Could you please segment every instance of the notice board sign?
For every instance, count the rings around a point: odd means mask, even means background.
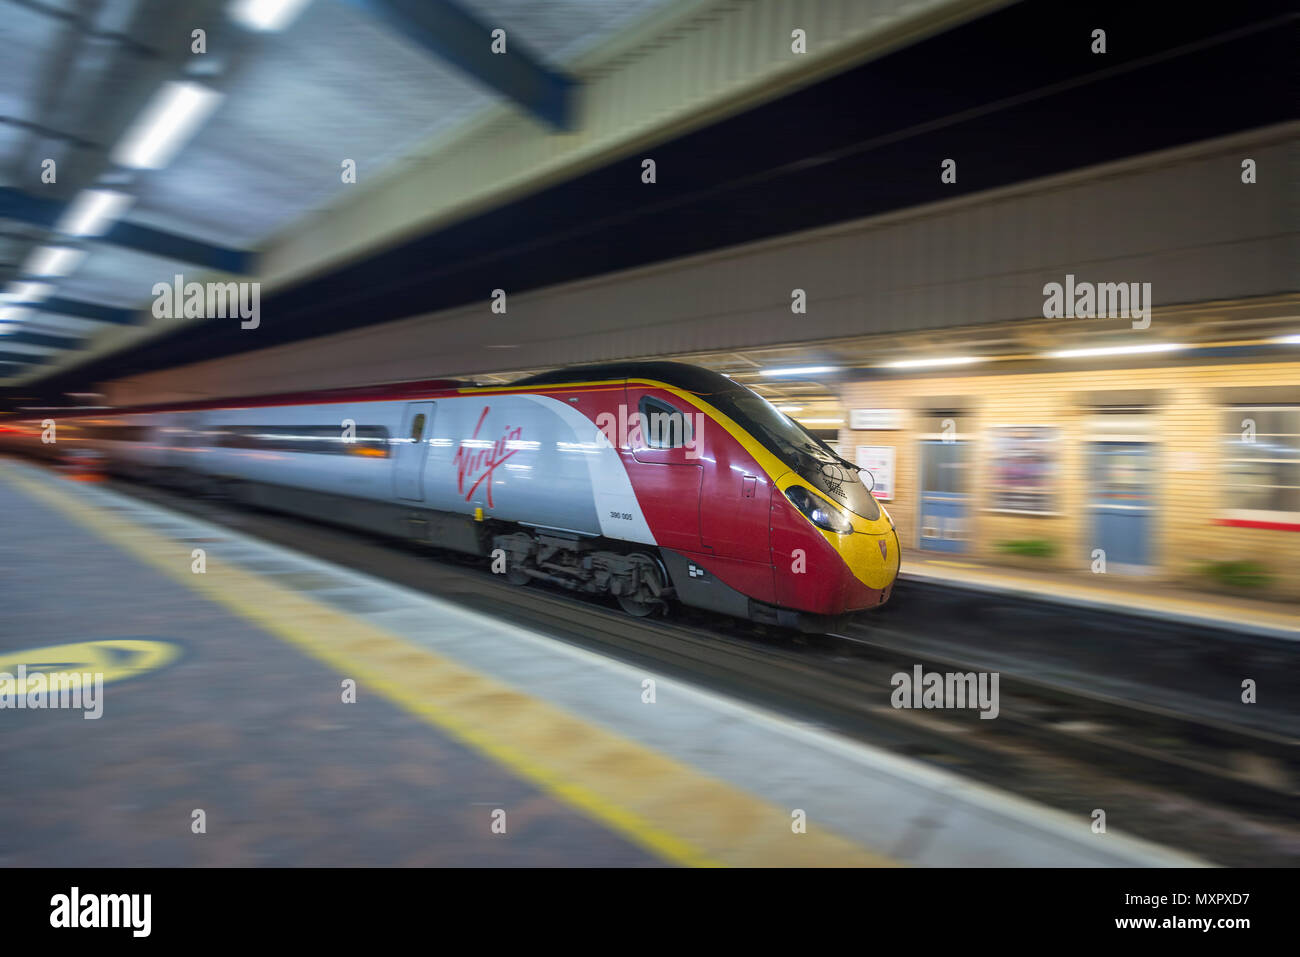
[[[1060,430],[1054,427],[1034,426],[999,426],[991,429],[992,472],[989,482],[993,510],[1023,514],[1051,515],[1056,511],[1056,486],[1060,449]]]
[[[858,466],[868,471],[874,480],[873,496],[883,501],[892,501],[893,497],[895,460],[895,448],[891,446],[858,446],[856,450],[856,462]]]
[[[850,428],[856,430],[901,430],[903,426],[902,410],[894,409],[851,409],[850,414]]]

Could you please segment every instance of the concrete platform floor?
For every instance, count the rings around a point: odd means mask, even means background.
[[[1086,819],[1079,820],[808,725],[594,654],[418,593],[25,464],[0,459],[0,604],[0,670],[95,670],[106,674],[100,719],[72,710],[0,709],[0,865],[755,865],[1186,865],[1196,860],[1119,833],[1093,834]],[[356,681],[356,703],[343,701],[347,680]],[[206,831],[194,833],[198,809]]]

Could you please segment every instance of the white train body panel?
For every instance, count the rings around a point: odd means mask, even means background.
[[[159,441],[143,443],[112,442],[107,454],[190,469],[207,475],[469,515],[479,509],[489,518],[649,544],[655,543],[617,450],[604,440],[588,417],[565,403],[546,396],[515,394],[411,401],[343,403],[265,407],[122,417],[118,422],[154,425]],[[232,430],[285,429],[298,426],[329,434],[303,437],[337,446],[338,454],[227,447],[220,437]],[[366,429],[385,428],[389,437],[387,458],[344,453],[344,424],[350,420],[361,435]],[[415,421],[420,414],[425,417],[419,443],[409,440]]]

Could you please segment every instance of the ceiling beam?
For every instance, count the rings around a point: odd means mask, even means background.
[[[104,236],[90,238],[91,242],[102,242],[166,259],[181,261],[236,274],[249,274],[253,267],[254,254],[250,251],[214,245],[165,231],[123,221],[113,225]],[[0,218],[14,220],[47,229],[52,228],[69,204],[60,200],[33,196],[12,187],[0,187]]]
[[[131,325],[137,322],[137,311],[118,307],[105,306],[100,304],[58,297],[53,297],[40,303],[28,304],[27,308],[44,313],[68,316],[100,322],[122,325]]]
[[[46,362],[48,358],[45,354],[27,353],[4,351],[0,350],[0,362],[6,362],[20,364],[38,364]],[[3,341],[3,337],[0,337],[0,341]]]
[[[508,98],[555,130],[572,130],[575,123],[575,80],[564,73],[551,69],[507,32],[505,53],[492,53],[492,31],[501,25],[485,24],[452,0],[342,0],[347,4],[388,25],[398,34],[411,40]]]
[[[65,350],[79,347],[84,340],[77,338],[52,335],[41,333],[21,330],[19,331],[0,335],[0,343],[17,343],[47,347]]]

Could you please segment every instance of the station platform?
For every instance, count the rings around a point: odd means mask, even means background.
[[[91,670],[105,674],[99,718],[70,710],[0,709],[0,761],[8,779],[0,795],[0,866],[275,865],[1189,866],[1198,860],[1122,833],[1093,834],[1087,817],[1077,819],[931,767],[397,586],[24,463],[0,458],[0,602],[0,671]],[[355,681],[355,703],[344,702],[347,681]]]
[[[1190,590],[1163,583],[1115,576],[1076,574],[1030,570],[994,565],[963,557],[925,557],[914,551],[904,555],[900,568],[901,578],[1011,595],[1060,604],[1110,610],[1122,614],[1230,630],[1265,637],[1300,641],[1300,606]]]

